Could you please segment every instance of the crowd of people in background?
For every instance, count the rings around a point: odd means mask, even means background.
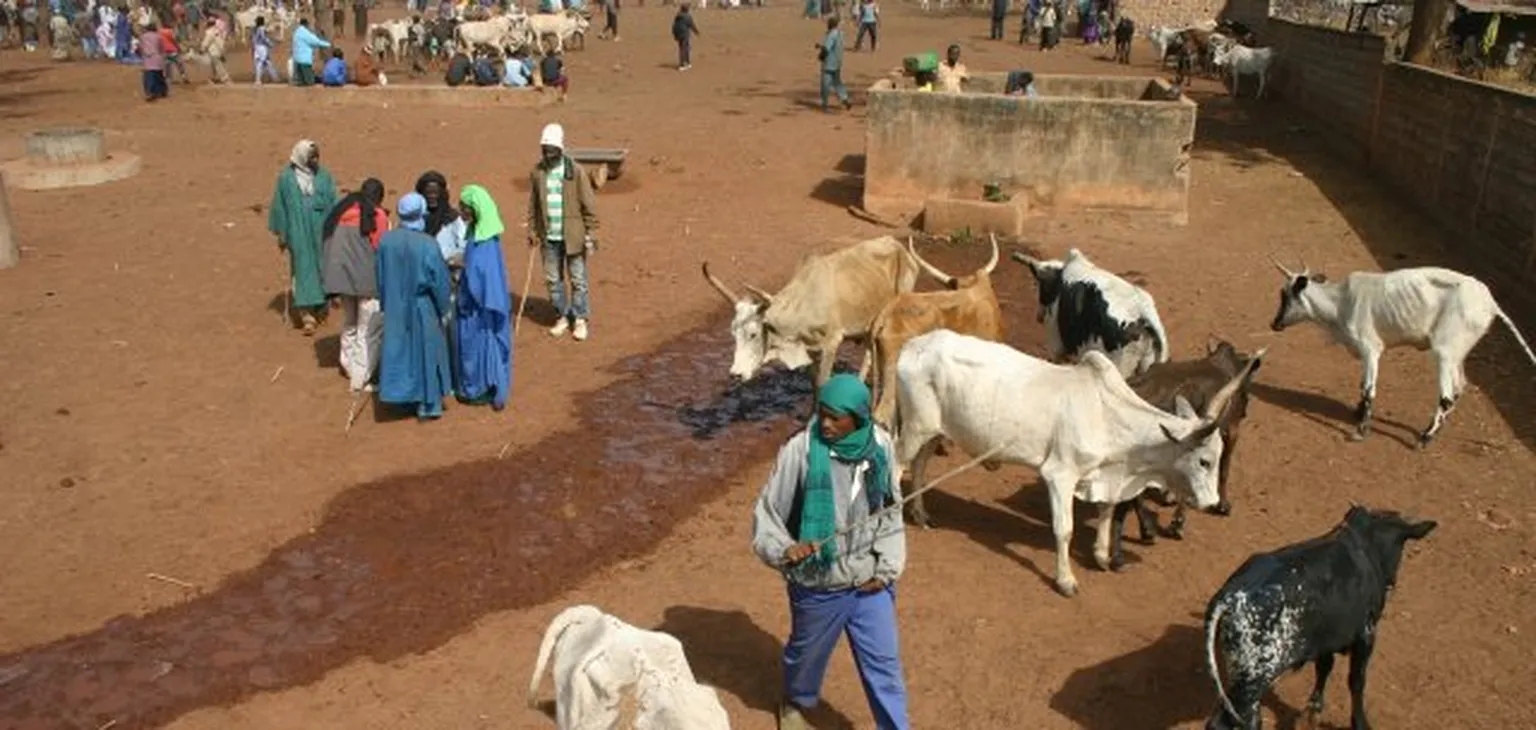
[[[287,300],[297,312],[297,323],[307,337],[315,335],[331,309],[342,310],[339,365],[354,394],[377,392],[380,402],[413,409],[425,421],[441,416],[447,396],[466,404],[505,408],[512,383],[513,303],[501,247],[506,230],[498,205],[487,188],[477,184],[463,186],[454,204],[446,177],[435,170],[424,173],[394,207],[399,223],[392,226],[381,181],[368,177],[354,193],[339,198],[333,175],[320,163],[320,148],[313,140],[299,140],[277,178],[268,211],[268,226],[289,269]],[[598,249],[595,189],[585,169],[566,153],[564,128],[550,123],[541,132],[539,160],[530,173],[530,194],[526,216],[528,245],[541,253],[547,291],[557,316],[548,334],[587,340],[591,314],[588,257]]]

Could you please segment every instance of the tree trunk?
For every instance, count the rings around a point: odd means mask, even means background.
[[[0,270],[11,268],[19,264],[20,256],[18,245],[15,239],[7,193],[3,173],[0,173]]]
[[[1451,4],[1451,0],[1414,0],[1412,19],[1405,51],[1405,61],[1426,67],[1431,65],[1434,47],[1445,30],[1445,20],[1447,11]]]

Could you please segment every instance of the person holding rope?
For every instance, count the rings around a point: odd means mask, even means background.
[[[779,730],[808,730],[802,711],[816,705],[830,656],[842,634],[847,632],[866,695],[878,730],[908,730],[907,700],[899,654],[894,587],[904,568],[906,550],[900,491],[891,436],[872,420],[870,391],[857,377],[843,372],[829,379],[818,393],[816,418],[781,447],[775,466],[755,505],[752,548],[761,561],[780,571],[786,580],[791,613],[791,631],[783,653],[784,693],[778,712]]]

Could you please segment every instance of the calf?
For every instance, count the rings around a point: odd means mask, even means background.
[[[1076,359],[1089,349],[1103,350],[1125,378],[1143,372],[1153,364],[1168,361],[1167,337],[1150,294],[1109,271],[1099,268],[1076,248],[1070,249],[1064,261],[1042,261],[1017,252],[1011,254],[1014,260],[1030,267],[1037,284],[1039,304],[1036,320],[1046,325],[1047,347],[1053,360]]]
[[[641,701],[643,716],[681,715],[707,719],[701,723],[687,725],[702,730],[728,730],[728,719],[713,690],[697,684],[680,642],[669,634],[636,628],[590,605],[578,605],[564,610],[553,619],[543,637],[528,692],[528,704],[533,707],[541,681],[551,657],[556,691],[556,720],[560,730],[609,727],[618,719],[620,694],[627,688],[634,688]]]
[[[1493,298],[1487,286],[1474,277],[1439,267],[1410,268],[1386,273],[1353,272],[1341,282],[1329,282],[1324,275],[1312,273],[1304,264],[1299,274],[1273,261],[1285,278],[1272,328],[1276,333],[1296,324],[1310,322],[1323,327],[1363,363],[1361,398],[1356,410],[1357,426],[1350,440],[1361,441],[1370,432],[1379,360],[1383,351],[1403,345],[1434,352],[1439,378],[1439,402],[1430,424],[1419,434],[1418,447],[1425,448],[1440,429],[1466,386],[1464,360],[1489,329],[1495,316],[1506,325],[1533,364],[1536,357],[1518,329]]]
[[[1219,341],[1209,348],[1204,359],[1156,364],[1144,374],[1131,378],[1127,384],[1146,401],[1170,413],[1175,412],[1177,400],[1182,397],[1197,409],[1204,408],[1212,397],[1238,373],[1247,372],[1225,412],[1218,416],[1225,445],[1219,464],[1218,490],[1219,500],[1209,513],[1225,516],[1231,511],[1227,488],[1231,464],[1242,422],[1246,416],[1252,378],[1262,363],[1264,350],[1249,356],[1239,353],[1230,343]],[[1136,510],[1141,542],[1151,545],[1158,534],[1173,539],[1181,539],[1186,518],[1184,502],[1178,502],[1171,523],[1165,531],[1159,523],[1157,514],[1147,506],[1147,494],[1143,493],[1142,497],[1116,506],[1113,516],[1111,555],[1111,567],[1117,569],[1124,564],[1122,542],[1125,518],[1132,509]]]
[[[996,239],[992,236],[992,256],[985,266],[964,277],[951,276],[928,263],[917,254],[909,238],[908,249],[914,260],[929,274],[945,284],[948,291],[901,293],[888,302],[876,318],[869,337],[867,362],[872,363],[870,385],[878,387],[874,418],[883,425],[891,427],[896,405],[896,360],[902,346],[913,337],[942,328],[996,342],[1002,340],[1002,315],[990,277],[998,262],[999,252]]]
[[[1393,590],[1406,541],[1423,539],[1437,526],[1434,521],[1412,522],[1391,511],[1373,511],[1358,505],[1351,507],[1340,524],[1328,534],[1269,553],[1254,555],[1242,564],[1209,602],[1204,621],[1208,669],[1221,703],[1207,723],[1206,730],[1261,730],[1260,703],[1277,677],[1313,662],[1317,678],[1306,708],[1312,721],[1324,708],[1324,691],[1336,654],[1350,654],[1351,727],[1357,730],[1368,730],[1363,700],[1367,671],[1388,592]],[[1224,665],[1231,685],[1224,688],[1219,665]]]
[[[1267,80],[1267,74],[1275,55],[1272,48],[1252,48],[1235,44],[1222,46],[1216,50],[1212,60],[1216,66],[1229,69],[1231,78],[1231,95],[1235,98],[1238,94],[1242,76],[1250,75],[1258,77],[1258,87],[1255,98],[1262,98]]]

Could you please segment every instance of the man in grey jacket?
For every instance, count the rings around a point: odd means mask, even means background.
[[[907,701],[898,648],[894,586],[905,564],[905,534],[899,507],[901,500],[891,436],[871,420],[870,391],[857,377],[844,373],[829,379],[818,394],[818,416],[781,448],[776,465],[754,506],[753,549],[761,561],[780,571],[786,580],[791,610],[791,632],[783,654],[784,697],[779,710],[779,730],[802,730],[808,727],[800,712],[817,704],[828,661],[841,635],[847,632],[877,730],[908,730]]]

